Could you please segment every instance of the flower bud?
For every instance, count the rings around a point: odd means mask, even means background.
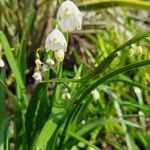
[[[68,92],[64,92],[61,96],[62,99],[64,100],[68,99],[68,101],[71,97],[71,94]]]
[[[55,63],[53,59],[48,58],[46,61],[47,64],[51,66],[55,65]]]
[[[81,30],[82,22],[82,17],[81,13],[78,8],[72,1],[68,0],[64,2],[60,5],[60,6],[58,10],[57,16],[57,20],[60,27],[62,31],[67,32],[71,32],[77,30]]]
[[[4,61],[0,58],[0,68],[4,67],[5,65]]]
[[[99,93],[96,89],[91,92],[92,95],[94,100],[98,100],[100,97]]]
[[[36,65],[39,69],[41,67],[42,63],[40,60],[41,59],[36,59],[35,62]]]
[[[64,50],[58,50],[60,51],[55,51],[54,56],[55,54],[55,58],[59,61],[63,61],[64,59],[64,52],[65,54]]]
[[[32,76],[35,80],[37,82],[41,82],[42,80],[42,76],[40,72],[35,72]]]
[[[137,55],[138,56],[142,56],[143,52],[143,48],[140,46],[135,45],[137,44],[132,44],[132,47],[129,51],[129,56]]]
[[[57,51],[62,50],[66,51],[67,47],[67,42],[64,36],[58,29],[54,29],[48,36],[46,39],[45,44],[45,48],[47,48],[49,50]]]

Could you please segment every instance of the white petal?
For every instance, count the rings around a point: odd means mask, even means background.
[[[57,14],[57,20],[59,25],[64,32],[68,32],[68,31],[70,32],[76,30],[76,29],[79,30],[81,29],[82,21],[82,17],[80,12],[78,8],[74,3],[69,0],[66,1],[61,4]]]
[[[43,73],[44,72],[45,72],[49,70],[48,66],[45,64],[43,64],[41,68]]]
[[[45,47],[49,50],[51,50],[58,51],[63,49],[65,51],[67,47],[67,42],[64,36],[58,29],[54,29],[48,36],[46,39],[45,43]]]
[[[53,66],[55,64],[54,60],[49,58],[49,59],[46,60],[46,63]]]
[[[77,18],[76,16],[76,22],[75,27],[76,25],[76,30],[81,30],[82,26],[82,16],[80,15],[79,14]]]
[[[40,72],[35,72],[32,76],[37,82],[41,82],[42,81],[42,77]]]

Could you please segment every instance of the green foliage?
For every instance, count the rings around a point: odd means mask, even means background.
[[[1,124],[0,129],[0,136],[1,134],[0,139],[0,149],[4,150],[2,149],[8,149],[8,141],[7,132],[9,125],[10,122],[12,118],[8,116],[6,117],[5,118]]]
[[[100,8],[105,8],[106,16],[114,17],[113,21],[106,22],[104,29],[99,30],[95,30],[95,26],[90,22],[89,28],[86,29],[86,20],[81,37],[78,33],[68,35],[65,33],[69,41],[68,54],[63,62],[58,62],[43,74],[44,78],[43,82],[33,84],[31,76],[35,68],[33,63],[35,58],[44,60],[54,55],[50,52],[47,52],[43,46],[43,42],[51,21],[52,28],[53,16],[49,18],[48,12],[54,14],[57,7],[55,0],[51,1],[45,0],[17,2],[10,7],[9,1],[0,1],[0,8],[5,11],[0,14],[2,22],[0,26],[2,31],[0,31],[0,43],[6,64],[4,68],[0,68],[0,150],[11,149],[13,144],[16,150],[74,150],[85,149],[89,150],[93,149],[97,150],[102,149],[112,149],[123,150],[121,149],[136,150],[143,149],[148,150],[150,146],[149,141],[150,139],[148,122],[150,115],[150,98],[149,94],[150,90],[149,85],[150,81],[149,70],[150,61],[149,54],[150,31],[146,30],[139,32],[136,23],[135,18],[130,14],[131,10],[125,9],[118,9],[123,13],[121,22],[123,27],[120,31],[115,29],[121,27],[113,25],[119,20],[115,20],[118,16],[113,14],[114,6],[118,6],[150,10],[150,2],[138,0],[132,2],[128,0],[100,1],[99,0],[78,2],[78,5],[81,10],[86,10],[86,13],[94,13],[94,19]],[[70,64],[72,59],[68,62],[67,58],[72,52],[71,56],[74,60],[73,66]],[[133,44],[136,48],[132,56],[129,53],[130,49],[133,53]],[[137,49],[138,46],[142,46],[142,52]],[[127,37],[127,33],[131,33],[132,38]],[[90,27],[93,33],[84,32],[84,29],[90,32]],[[14,31],[11,25],[14,24]],[[69,65],[71,69],[65,66]],[[29,94],[30,86],[32,88]],[[10,13],[7,13],[7,8]],[[9,27],[10,25],[10,29],[5,29]],[[110,7],[108,11],[107,7]]]

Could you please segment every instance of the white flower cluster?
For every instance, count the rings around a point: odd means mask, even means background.
[[[58,29],[54,29],[47,37],[45,43],[45,48],[49,50],[53,50],[54,52],[55,58],[59,61],[63,61],[65,53],[67,49],[67,43],[66,39],[61,31],[66,32],[71,32],[77,30],[81,30],[82,22],[82,18],[81,13],[78,8],[72,1],[68,0],[64,2],[60,5],[60,6],[58,10],[57,17],[57,21],[59,26],[61,30],[60,32]]]
[[[45,48],[49,51],[54,51],[54,55],[57,61],[63,61],[64,59],[65,53],[67,49],[67,41],[62,32],[71,32],[77,30],[81,30],[82,22],[82,17],[81,13],[78,8],[72,1],[68,0],[67,0],[61,4],[58,10],[57,17],[57,22],[60,29],[60,30],[56,28],[48,35],[45,41]],[[50,59],[47,59],[45,64],[44,64],[38,59],[35,61],[37,69],[37,70],[32,76],[35,80],[35,81],[39,82],[42,81],[42,73],[50,69],[49,68],[49,67],[54,65],[55,64],[54,60]],[[38,70],[42,69],[41,70],[41,71]]]
[[[35,72],[34,73],[32,76],[35,80],[37,82],[41,82],[43,77],[42,78],[42,74],[49,70],[50,67],[55,65],[55,63],[53,59],[48,58],[46,61],[47,62],[43,64],[40,59],[36,59],[35,62],[37,71]]]

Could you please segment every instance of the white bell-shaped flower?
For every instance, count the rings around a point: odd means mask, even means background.
[[[38,71],[39,72],[35,72],[32,76],[35,80],[37,82],[41,82],[42,80],[42,76],[40,72]]]
[[[64,54],[65,54],[64,50],[59,50],[61,51],[55,51],[54,56],[55,54],[55,58],[59,61],[63,61],[64,59]]]
[[[5,65],[4,61],[0,58],[0,68],[4,67]]]
[[[58,51],[63,49],[65,52],[67,48],[67,42],[64,36],[58,29],[54,29],[48,36],[46,39],[45,44],[45,48],[47,48],[49,50]]]
[[[78,8],[72,1],[68,0],[64,2],[60,5],[60,6],[58,10],[57,16],[57,20],[60,27],[62,31],[67,32],[69,32],[77,30],[81,30],[82,24],[82,16],[80,10]]]
[[[41,68],[43,73],[44,72],[45,72],[49,70],[49,66],[48,68],[47,64],[43,64]]]

